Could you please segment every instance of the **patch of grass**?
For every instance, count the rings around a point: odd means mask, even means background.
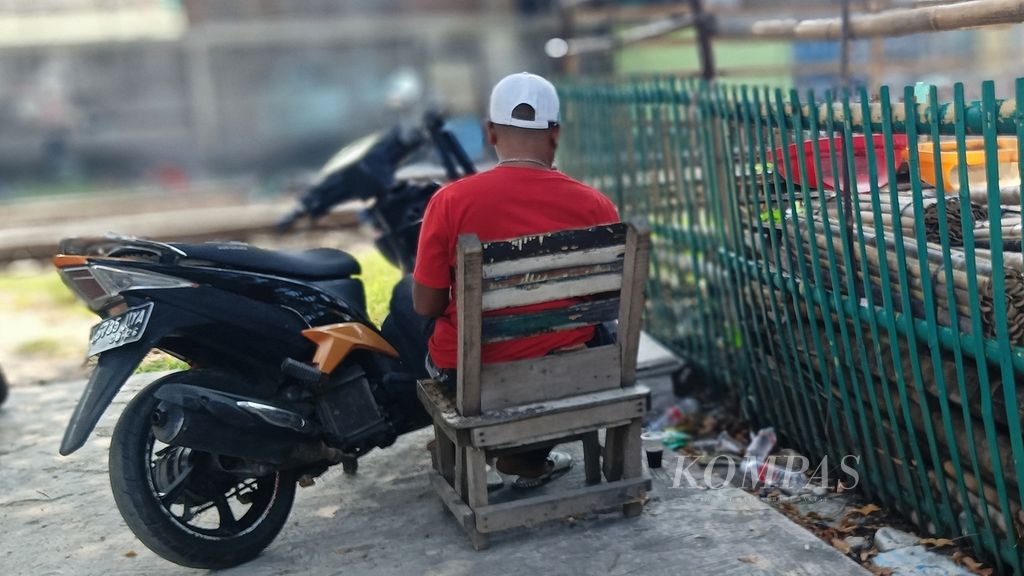
[[[366,294],[368,313],[372,321],[379,327],[387,315],[392,291],[395,285],[401,278],[401,271],[389,263],[380,252],[375,250],[358,253],[354,255],[359,262],[362,270],[360,277],[363,281]]]
[[[0,303],[9,303],[15,310],[44,309],[57,309],[86,316],[93,316],[86,306],[78,301],[70,290],[64,284],[55,270],[28,275],[18,275],[0,276]]]
[[[37,338],[19,343],[14,350],[16,354],[27,356],[54,356],[62,352],[64,348],[62,341],[54,338]]]
[[[154,352],[147,356],[139,366],[135,370],[135,374],[144,373],[172,371],[178,371],[190,369],[188,364],[172,356],[158,352]]]

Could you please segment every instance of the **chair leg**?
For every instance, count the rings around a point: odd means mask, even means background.
[[[628,426],[620,426],[622,427],[610,428],[606,430],[602,467],[605,479],[609,482],[620,480],[623,474],[623,465],[624,461],[623,454],[624,431],[628,430]]]
[[[621,453],[622,459],[623,479],[627,479],[640,477],[642,473],[642,466],[641,441],[640,437],[642,425],[642,419],[634,419],[628,426],[622,427],[622,444]],[[642,514],[643,500],[623,504],[623,515],[627,517],[634,517]]]
[[[642,514],[643,506],[643,502],[631,502],[622,505],[622,512],[624,517],[636,517]]]
[[[465,447],[462,451],[464,464],[463,468],[464,472],[466,490],[463,496],[469,507],[473,510],[486,506],[488,501],[486,470],[486,455],[484,450],[470,447]],[[475,550],[487,549],[489,542],[488,535],[477,530],[476,525],[466,527],[467,533]]]
[[[623,467],[623,472],[622,477],[625,479],[636,478],[640,476],[642,472],[641,436],[642,426],[642,419],[636,418],[627,426],[622,427],[621,432]]]
[[[598,437],[598,432],[594,431],[586,435],[583,439],[584,460],[585,466],[586,482],[589,484],[597,484],[601,482],[601,447]]]
[[[455,446],[444,432],[439,426],[435,425],[434,428],[436,444],[435,449],[434,459],[436,463],[437,470],[448,482],[454,486],[455,470],[455,459],[456,453]]]

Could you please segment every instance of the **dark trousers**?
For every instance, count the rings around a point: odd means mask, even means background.
[[[413,375],[418,379],[425,379],[435,376],[428,373],[425,362],[428,355],[427,343],[433,332],[434,319],[421,316],[415,312],[412,300],[412,276],[405,276],[394,288],[390,302],[389,314],[382,325],[381,332],[384,337],[398,352],[406,372]],[[547,467],[546,462],[553,445],[542,447],[532,446],[525,449],[502,451],[494,453],[499,457],[496,467],[503,473],[534,477],[546,471]],[[445,370],[446,383],[454,390],[456,379],[454,370]]]

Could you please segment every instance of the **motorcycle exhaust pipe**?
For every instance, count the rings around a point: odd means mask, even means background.
[[[167,392],[158,391],[157,396],[161,400],[152,416],[152,429],[157,440],[170,445],[188,447],[192,449],[255,462],[269,463],[281,467],[291,467],[321,462],[338,463],[345,456],[341,451],[326,445],[320,439],[298,433],[302,419],[294,413],[247,400],[241,400],[206,389],[169,384]]]
[[[153,432],[157,440],[170,445],[187,447],[195,450],[257,462],[267,463],[282,467],[291,467],[323,462],[334,464],[342,461],[344,454],[339,450],[328,446],[321,441],[270,426],[255,428],[241,429],[227,425],[207,414],[191,411],[162,402],[153,413]]]

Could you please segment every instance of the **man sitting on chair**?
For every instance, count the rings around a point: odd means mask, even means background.
[[[505,77],[493,88],[486,131],[488,142],[495,147],[499,162],[493,169],[450,183],[437,192],[425,210],[411,290],[415,313],[434,320],[425,327],[430,332],[425,366],[432,377],[444,381],[452,380],[457,362],[457,320],[455,300],[452,295],[457,241],[460,234],[474,233],[484,242],[617,222],[619,218],[614,204],[602,194],[552,168],[559,137],[559,100],[554,86],[542,77],[524,72]],[[594,337],[594,327],[577,329],[482,345],[481,359],[484,364],[508,362],[581,348]],[[566,472],[573,465],[570,455],[552,451],[550,446],[517,453],[500,453],[496,467],[500,472],[519,476],[512,486],[520,488],[537,487]],[[516,311],[534,311],[569,306],[571,299],[517,308]],[[408,289],[398,286],[392,305],[393,315],[401,292]],[[489,473],[489,485],[502,480]]]

